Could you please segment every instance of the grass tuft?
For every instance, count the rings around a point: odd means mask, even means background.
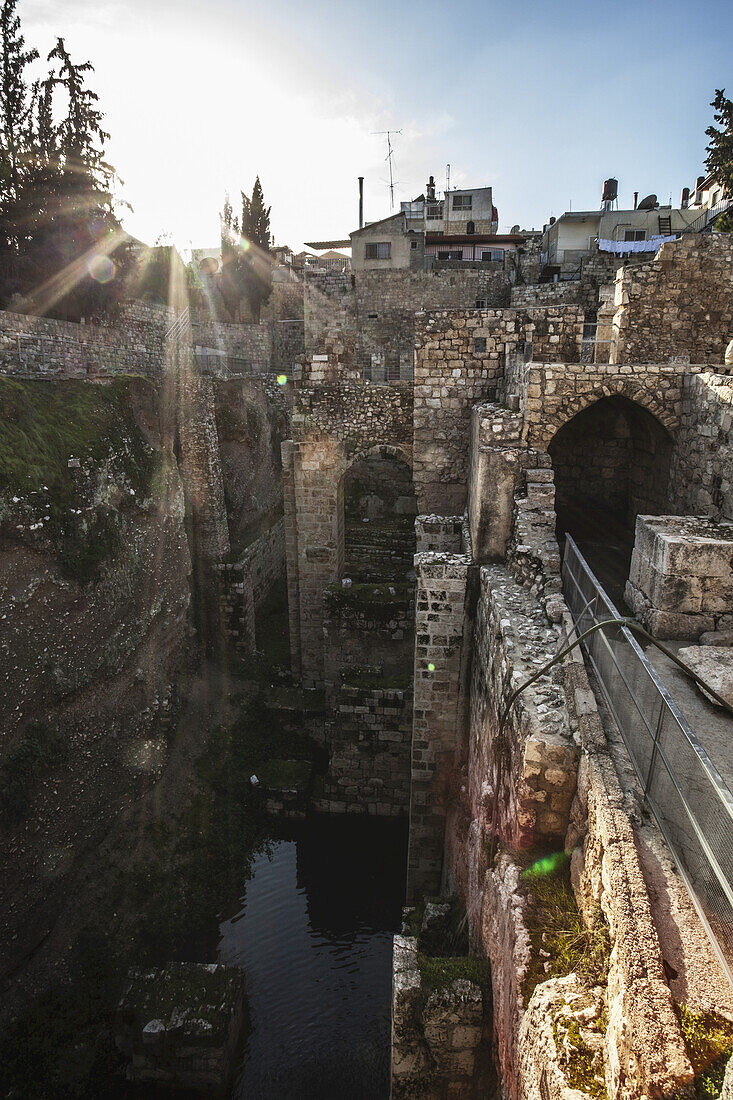
[[[695,1100],[714,1100],[721,1095],[727,1064],[733,1052],[733,1022],[714,1012],[696,1013],[677,1003],[676,1008],[688,1056],[692,1064],[695,1075]]]

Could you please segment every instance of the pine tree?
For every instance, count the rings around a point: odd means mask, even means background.
[[[710,139],[707,149],[706,167],[724,187],[728,197],[733,198],[733,103],[725,95],[725,89],[718,89],[711,104],[715,111],[714,118],[720,127],[711,126],[707,128],[706,134]]]
[[[25,41],[20,31],[20,20],[16,13],[17,0],[4,0],[0,9],[0,47],[2,54],[0,61],[0,118],[1,122],[0,143],[0,194],[3,200],[8,198],[17,202],[24,165],[24,157],[28,150],[32,131],[33,100],[29,93],[25,75],[26,67],[40,56],[35,49],[25,50]]]

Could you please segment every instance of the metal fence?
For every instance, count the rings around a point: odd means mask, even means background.
[[[688,724],[630,630],[624,626],[598,629],[582,644],[606,701],[619,729],[646,800],[675,859],[676,865],[729,979],[733,985],[733,796],[700,742]],[[567,535],[563,566],[564,591],[578,634],[604,619],[622,618],[585,561],[571,537]]]

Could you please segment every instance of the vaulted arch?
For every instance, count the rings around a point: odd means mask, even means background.
[[[412,568],[415,545],[414,519],[416,512],[416,502],[410,457],[404,448],[388,445],[378,445],[356,455],[343,473],[339,491],[339,505],[341,513],[342,572],[356,579],[369,580],[383,578],[402,579]]]
[[[647,376],[641,382],[625,375],[614,378],[608,378],[601,384],[590,382],[587,389],[582,389],[582,377],[576,377],[573,391],[560,397],[544,409],[541,422],[529,430],[529,443],[541,449],[547,449],[559,430],[580,413],[607,398],[622,398],[652,415],[658,423],[672,435],[678,431],[681,423],[681,403],[678,391],[673,399],[668,396],[660,397],[654,385],[654,379]]]
[[[558,537],[562,539],[567,531],[597,560],[614,557],[619,569],[624,570],[633,542],[634,523],[638,514],[662,514],[669,510],[669,479],[673,440],[668,428],[647,408],[619,394],[611,394],[589,404],[570,418],[556,431],[548,446],[555,474],[557,525]]]

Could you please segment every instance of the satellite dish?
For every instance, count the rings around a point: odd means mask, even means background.
[[[516,224],[512,226],[511,230],[511,234],[518,234],[520,231],[520,225]]]
[[[643,199],[637,206],[637,210],[652,210],[657,207],[658,203],[656,194],[650,194]]]

